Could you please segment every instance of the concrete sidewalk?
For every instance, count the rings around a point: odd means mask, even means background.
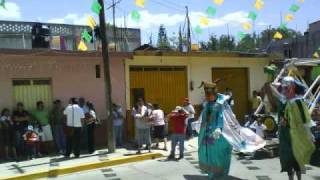
[[[98,150],[95,154],[84,154],[80,156],[81,157],[76,159],[74,158],[66,159],[62,156],[57,156],[45,157],[31,160],[27,161],[17,162],[12,162],[0,164],[0,180],[5,179],[33,179],[47,177],[55,177],[60,175],[99,168],[108,166],[112,166],[122,164],[157,158],[169,155],[169,151],[157,150],[152,150],[152,153],[145,153],[137,155],[135,150],[131,148],[123,148],[118,150],[110,155],[106,149],[102,150]],[[186,142],[185,145],[186,152],[191,151],[197,151],[197,137]],[[168,149],[171,150],[171,142],[168,142]]]

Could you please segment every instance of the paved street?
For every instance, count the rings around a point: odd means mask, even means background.
[[[85,179],[92,179],[97,180],[101,179],[108,180],[139,180],[137,179],[146,180],[205,180],[208,178],[200,172],[198,168],[198,160],[197,153],[194,151],[186,153],[185,159],[178,161],[168,161],[164,158],[155,160],[146,161],[107,168],[98,169],[96,170],[83,172],[69,175],[61,176],[57,178],[49,178],[52,179],[62,180]],[[245,159],[239,160],[238,156],[234,155],[232,160],[230,176],[228,179],[233,180],[241,179],[254,180],[286,180],[287,178],[285,173],[279,174],[280,167],[278,158],[262,160],[251,160]],[[312,167],[308,167],[307,175],[304,175],[303,180],[320,180],[320,168]]]

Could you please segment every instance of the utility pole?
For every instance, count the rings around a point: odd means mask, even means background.
[[[190,22],[189,13],[188,6],[185,6],[186,10],[186,14],[187,26],[187,52],[191,52],[191,29]]]
[[[112,3],[113,17],[113,36],[115,47],[114,46],[115,50],[116,53],[117,50],[117,40],[116,33],[117,35],[116,31],[115,16],[115,9],[116,3],[115,5],[115,0],[112,0],[113,5]]]
[[[115,152],[114,131],[113,127],[112,114],[112,101],[111,94],[112,92],[110,76],[109,58],[108,45],[108,40],[106,34],[106,22],[105,18],[104,1],[102,0],[98,0],[98,1],[102,8],[100,14],[99,13],[100,29],[102,47],[103,65],[104,69],[105,89],[106,104],[107,112],[107,131],[108,149],[109,153],[111,153]]]

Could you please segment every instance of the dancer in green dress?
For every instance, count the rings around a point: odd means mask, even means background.
[[[294,180],[294,173],[296,173],[298,180],[301,180],[301,174],[305,172],[305,164],[309,164],[312,153],[315,149],[314,145],[312,141],[312,135],[310,131],[310,127],[307,125],[311,122],[311,117],[305,104],[302,98],[298,96],[298,90],[302,88],[297,81],[293,78],[288,76],[283,78],[281,85],[283,95],[279,113],[279,121],[280,125],[279,130],[279,151],[281,167],[281,172],[287,172],[290,180]]]
[[[202,85],[204,88],[207,102],[202,113],[202,119],[198,142],[199,144],[199,151],[198,149],[200,169],[204,172],[208,174],[210,180],[214,180],[225,179],[229,172],[231,160],[231,155],[232,147],[222,135],[222,131],[224,122],[223,117],[223,110],[225,101],[223,95],[217,93],[216,83],[207,83],[203,82]]]

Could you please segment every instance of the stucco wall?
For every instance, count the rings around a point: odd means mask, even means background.
[[[134,59],[126,59],[126,93],[127,97],[130,97],[130,84],[129,67],[133,65],[150,66],[187,66],[188,82],[193,81],[194,83],[194,90],[192,91],[188,87],[188,93],[191,100],[193,104],[199,104],[202,102],[204,94],[202,90],[197,88],[201,83],[201,81],[212,81],[212,68],[217,67],[239,67],[248,68],[249,76],[249,88],[250,92],[261,88],[267,78],[263,71],[263,67],[269,62],[269,58],[243,57],[224,57],[202,56],[134,56]],[[130,98],[127,98],[127,107],[130,107]]]

